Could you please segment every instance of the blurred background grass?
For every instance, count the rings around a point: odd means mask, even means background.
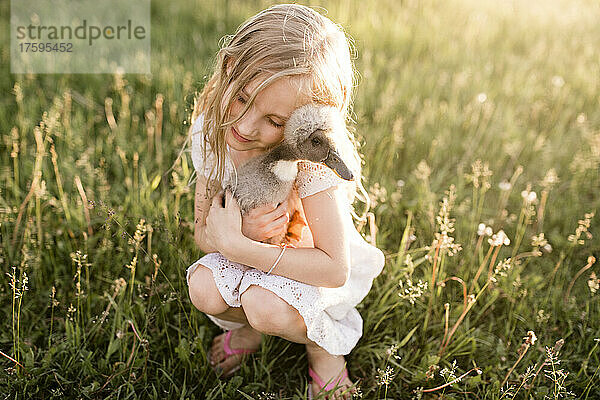
[[[599,302],[590,273],[599,269],[587,259],[600,249],[596,236],[594,216],[585,221],[584,214],[597,211],[600,200],[600,49],[600,4],[593,1],[380,1],[368,2],[302,2],[325,13],[354,39],[360,81],[355,93],[356,134],[363,146],[365,183],[371,195],[377,233],[363,230],[388,256],[386,268],[359,309],[365,321],[363,338],[347,358],[351,376],[359,382],[364,398],[410,398],[418,387],[433,388],[453,379],[440,375],[435,366],[462,374],[477,365],[484,373],[427,394],[423,398],[557,398],[557,387],[565,386],[579,398],[593,398],[600,389],[598,373],[600,325]],[[249,398],[302,398],[306,384],[306,362],[302,346],[271,337],[231,381],[219,381],[205,363],[205,353],[218,329],[189,304],[184,269],[202,255],[193,242],[193,192],[186,184],[193,170],[188,152],[168,172],[185,140],[194,92],[201,88],[212,69],[220,38],[272,2],[181,1],[152,3],[152,75],[11,75],[8,30],[2,30],[0,118],[0,203],[1,261],[5,271],[0,288],[4,324],[0,332],[3,369],[0,375],[0,391],[16,398]],[[497,250],[495,261],[512,256],[513,269],[488,287],[484,278],[470,285],[479,266],[489,262],[487,238],[476,234],[479,222],[506,232],[512,243]],[[442,233],[436,218],[443,197],[448,197],[456,231],[447,233],[464,248],[454,257],[436,255],[435,233]],[[543,350],[562,338],[566,341],[559,355],[565,380],[544,378],[543,368],[533,383],[521,373],[547,360]],[[462,278],[477,301],[463,318],[463,292],[458,284],[435,285],[453,276]],[[449,326],[462,321],[444,352],[444,302],[449,304]],[[541,257],[532,257],[531,237],[543,232],[549,244]],[[520,358],[518,351],[528,330],[534,330],[539,341]],[[1,20],[8,26],[9,2],[1,2]],[[537,200],[527,205],[520,192],[535,191]],[[512,396],[499,388],[508,373]],[[579,228],[583,245],[567,240]],[[414,302],[398,297],[409,286]],[[420,295],[416,281],[430,284]],[[386,352],[395,343],[398,360]],[[453,184],[455,196],[445,194]]]

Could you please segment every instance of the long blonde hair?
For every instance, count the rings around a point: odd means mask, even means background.
[[[227,127],[243,117],[252,104],[257,94],[265,87],[282,77],[301,78],[310,84],[300,90],[306,91],[314,103],[329,105],[338,108],[347,124],[355,122],[352,118],[352,91],[358,82],[352,56],[356,55],[352,40],[347,38],[342,28],[309,7],[297,4],[279,4],[262,11],[244,22],[233,35],[226,36],[216,58],[215,71],[195,101],[191,124],[203,113],[204,119],[202,128],[203,140],[202,156],[206,160],[207,144],[215,156],[216,162],[208,179],[220,187],[225,171],[227,146],[225,140]],[[349,198],[351,205],[357,194],[357,185],[366,205],[365,215],[369,207],[369,199],[362,185],[361,159],[355,137],[346,128],[348,143],[341,143],[341,154],[356,178]],[[250,81],[265,78],[251,95],[239,117],[231,121],[226,121],[227,113],[236,97]],[[184,148],[191,136],[191,128]]]

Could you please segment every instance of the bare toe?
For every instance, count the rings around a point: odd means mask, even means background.
[[[224,343],[227,332],[214,337],[211,348],[211,356],[209,362],[218,374],[227,377],[231,375],[231,371],[235,369],[240,364],[243,354],[233,354],[228,356],[225,352],[224,347]],[[261,337],[260,333],[256,333],[252,330],[248,331],[249,328],[241,328],[233,331],[230,341],[230,346],[233,350],[242,349],[257,349],[260,345]]]
[[[227,377],[230,376],[232,370],[239,365],[241,360],[241,356],[237,355],[233,355],[223,361],[215,366],[215,370],[216,369],[220,368],[220,370],[223,374],[223,377]]]
[[[209,362],[214,365],[224,359],[225,354],[224,354],[222,342],[223,340],[223,335],[220,335],[214,338],[211,348],[211,358]]]

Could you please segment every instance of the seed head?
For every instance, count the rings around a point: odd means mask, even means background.
[[[549,190],[560,181],[558,177],[554,168],[551,168],[546,174],[542,181],[541,186],[545,188],[547,190]]]
[[[536,202],[537,200],[537,194],[533,191],[525,190],[521,192],[521,195],[524,200],[524,202],[528,204],[532,204]]]
[[[504,245],[506,246],[510,245],[510,240],[503,230],[499,230],[496,234],[492,235],[491,239],[488,239],[488,244],[489,242],[490,246],[495,247]]]
[[[477,232],[478,236],[483,236],[483,235],[487,236],[491,236],[493,233],[493,231],[491,227],[487,226],[483,223],[478,224],[478,228]]]
[[[531,346],[532,345],[534,344],[537,339],[537,338],[534,332],[532,331],[528,331],[526,337],[524,337],[525,343]]]
[[[376,376],[377,381],[377,385],[384,385],[388,386],[393,380],[395,376],[395,373],[393,368],[389,366],[388,365],[384,371],[378,368],[377,370],[378,374]]]
[[[417,166],[416,170],[415,171],[415,175],[419,180],[423,180],[423,181],[427,180],[431,173],[431,170],[425,160],[422,160]]]
[[[535,235],[532,237],[532,241],[531,245],[534,247],[543,247],[547,245],[549,243],[548,242],[545,238],[544,234],[543,232],[536,236]]]
[[[499,189],[503,191],[509,191],[512,187],[511,183],[507,181],[503,181],[498,184]]]

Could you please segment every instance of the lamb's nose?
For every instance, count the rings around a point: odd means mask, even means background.
[[[328,154],[328,157],[324,160],[324,164],[331,168],[331,169],[343,179],[348,180],[353,180],[354,177],[351,171],[341,159],[336,151],[330,150]]]

